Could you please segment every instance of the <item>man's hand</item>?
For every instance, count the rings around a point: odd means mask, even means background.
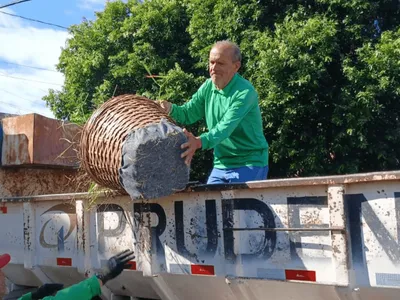
[[[164,111],[165,113],[169,114],[171,110],[172,107],[172,103],[169,102],[164,100],[161,100],[157,101],[157,102]]]
[[[129,261],[135,258],[133,251],[127,250],[124,251],[114,256],[109,259],[105,268],[102,274],[96,276],[102,281],[103,285],[104,284],[108,281],[115,278],[116,277],[122,273],[123,269],[129,269],[130,267]]]
[[[51,296],[52,295],[58,291],[62,289],[63,289],[64,285],[63,284],[55,283],[46,283],[38,288],[35,292],[32,292],[31,297],[34,300],[41,299],[47,296]]]
[[[183,149],[187,148],[187,150],[180,156],[185,159],[185,165],[190,166],[191,161],[197,149],[201,148],[202,147],[202,143],[200,138],[195,136],[191,133],[184,129],[183,131],[188,139],[188,142],[185,143],[181,145],[182,150]]]

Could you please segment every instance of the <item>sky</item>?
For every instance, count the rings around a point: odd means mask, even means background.
[[[47,117],[54,118],[53,114],[41,98],[48,94],[49,89],[61,90],[65,77],[55,69],[59,57],[69,35],[67,30],[60,28],[29,21],[2,13],[3,12],[59,25],[65,27],[81,23],[84,18],[94,20],[95,12],[103,10],[106,0],[31,0],[29,1],[14,5],[0,10],[0,112],[22,115],[32,113],[40,114]],[[0,6],[16,1],[14,0],[0,0]]]

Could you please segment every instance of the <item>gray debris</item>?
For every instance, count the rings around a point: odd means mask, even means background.
[[[133,131],[129,133],[122,147],[122,163],[119,171],[121,184],[132,199],[153,199],[170,195],[177,191],[185,189],[189,181],[190,168],[184,164],[184,160],[179,156],[185,151],[180,148],[187,139],[181,128],[163,119],[160,123],[147,126]]]

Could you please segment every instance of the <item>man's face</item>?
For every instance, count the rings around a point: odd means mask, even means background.
[[[231,47],[223,45],[214,47],[210,52],[209,59],[209,71],[211,79],[218,89],[222,89],[228,84],[240,67],[240,61],[233,62],[233,51]]]

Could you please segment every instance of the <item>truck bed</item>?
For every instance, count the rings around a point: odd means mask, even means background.
[[[106,299],[122,299],[126,297],[164,300],[283,299],[331,300],[344,299],[377,300],[398,299],[400,284],[400,231],[398,219],[400,215],[400,171],[337,176],[270,180],[227,185],[191,185],[184,191],[169,197],[152,200],[133,200],[126,196],[106,194],[98,194],[93,205],[93,195],[85,193],[10,197],[3,198],[0,208],[0,248],[2,253],[9,253],[13,259],[3,272],[13,284],[24,287],[37,286],[47,282],[61,282],[68,285],[78,282],[98,271],[110,256],[128,248],[135,250],[136,256],[130,268],[103,288]]]

